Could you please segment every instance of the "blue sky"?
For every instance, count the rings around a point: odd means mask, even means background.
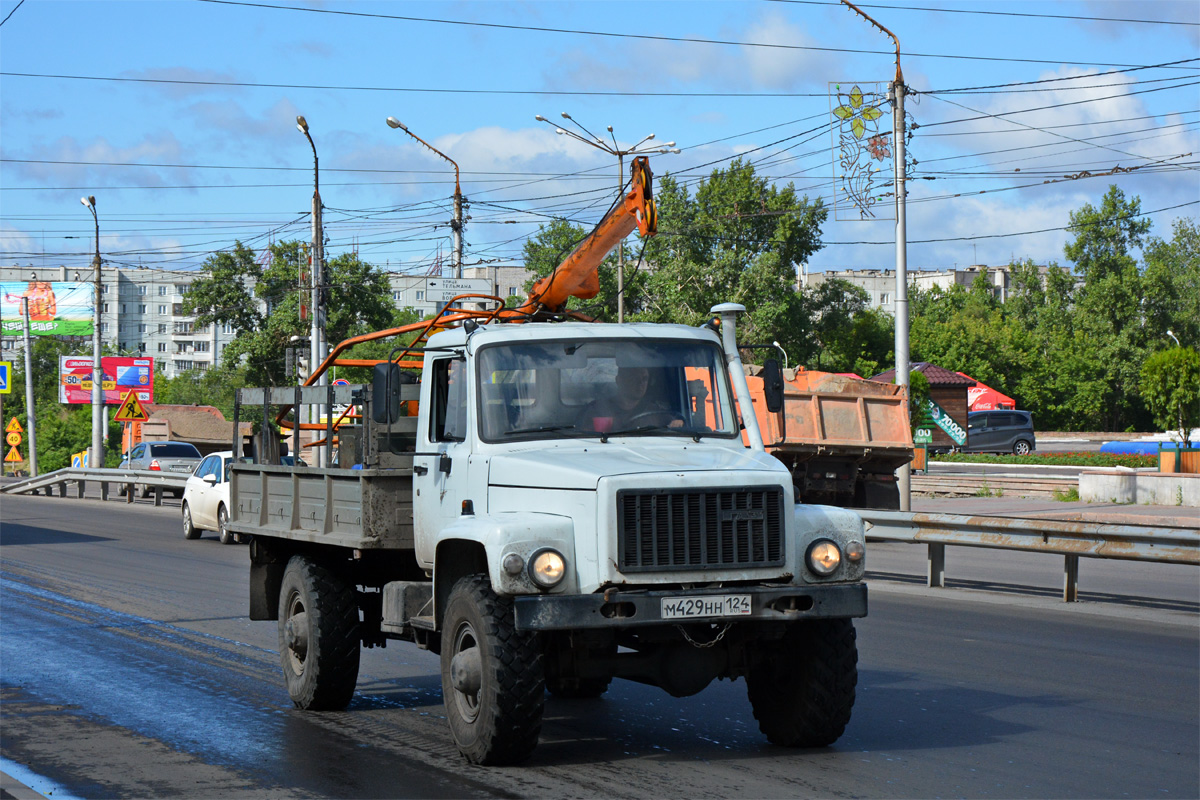
[[[464,264],[520,264],[521,245],[540,223],[558,215],[591,227],[616,192],[616,160],[534,121],[539,113],[558,123],[564,110],[597,134],[610,124],[622,146],[652,133],[683,151],[652,158],[652,169],[695,182],[740,153],[770,178],[833,204],[834,150],[829,85],[886,84],[896,72],[889,40],[846,7],[827,2],[312,2],[269,0],[265,2],[0,0],[0,79],[0,264],[88,265],[93,223],[79,196],[96,195],[106,262],[190,270],[237,239],[258,248],[271,239],[308,238],[313,156],[294,119],[305,114],[319,153],[329,256],[356,248],[364,259],[387,269],[423,272],[449,252],[453,172],[445,162],[384,122],[393,115],[460,164],[469,214]],[[1158,235],[1169,237],[1173,219],[1198,216],[1200,198],[1200,2],[955,2],[893,1],[860,6],[899,37],[911,119],[919,125],[909,146],[915,165],[908,209],[909,266],[923,268],[1008,263],[1013,257],[1062,262],[1069,210],[1099,201],[1111,182],[1140,197]],[[809,270],[894,266],[893,222],[840,220],[832,212]],[[1117,168],[1140,168],[1114,177],[1065,178]],[[1000,89],[952,94],[945,90],[1002,85]]]

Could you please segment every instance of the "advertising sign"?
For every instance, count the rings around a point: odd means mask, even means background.
[[[951,438],[957,445],[962,446],[966,443],[967,434],[958,423],[935,402],[927,398],[924,403],[925,411],[929,418]]]
[[[102,386],[105,404],[117,405],[122,403],[123,396],[133,389],[138,402],[154,402],[153,358],[117,357],[103,356],[101,362],[103,375]],[[60,356],[60,376],[59,399],[62,403],[91,404],[93,358],[85,356]]]
[[[0,320],[3,335],[22,335],[24,323],[21,306],[22,298],[29,298],[30,331],[32,335],[60,335],[89,336],[93,333],[94,284],[85,282],[6,281],[0,283]]]

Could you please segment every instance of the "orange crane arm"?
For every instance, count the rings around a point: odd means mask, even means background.
[[[632,161],[629,190],[609,211],[596,227],[552,273],[535,284],[526,300],[517,310],[523,314],[533,313],[542,308],[557,310],[572,297],[587,299],[595,297],[599,292],[598,268],[608,253],[636,227],[642,237],[653,236],[657,231],[657,210],[652,194],[652,176],[646,156],[639,156]]]

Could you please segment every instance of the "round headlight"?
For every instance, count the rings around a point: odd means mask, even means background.
[[[520,574],[524,568],[525,563],[522,557],[515,553],[510,553],[502,560],[502,567],[506,573],[516,576]]]
[[[833,573],[840,565],[842,554],[836,543],[827,539],[821,539],[812,543],[807,550],[806,559],[810,570],[819,576],[827,576]]]
[[[861,542],[853,541],[846,544],[846,557],[851,562],[856,563],[862,560],[865,555],[865,545]]]
[[[565,575],[565,559],[560,553],[551,549],[545,549],[536,553],[530,561],[529,571],[531,579],[539,586],[543,588],[552,588],[562,581]]]

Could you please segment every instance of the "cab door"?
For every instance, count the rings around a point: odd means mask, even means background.
[[[418,431],[417,451],[413,459],[413,504],[417,557],[423,563],[431,565],[440,531],[462,514],[462,501],[467,490],[471,433],[468,429],[469,389],[467,362],[461,355],[436,359],[430,366],[429,378],[422,383],[422,407],[429,409],[426,422]]]

